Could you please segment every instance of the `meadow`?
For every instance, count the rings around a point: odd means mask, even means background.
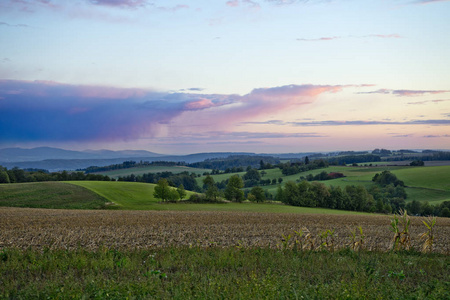
[[[299,181],[301,176],[305,177],[310,174],[316,175],[324,171],[329,173],[334,172],[344,173],[345,177],[331,180],[320,181],[328,186],[339,186],[343,188],[347,185],[361,185],[367,188],[373,184],[372,179],[375,174],[387,170],[395,174],[400,180],[404,181],[406,186],[405,190],[408,196],[406,202],[414,200],[423,201],[427,201],[434,205],[446,201],[450,201],[450,166],[411,167],[407,166],[377,166],[331,166],[326,168],[313,170],[292,175],[284,176],[279,168],[264,170],[266,173],[261,179],[275,179],[282,178],[284,183],[288,181]],[[212,175],[216,183],[228,178],[232,174]],[[271,185],[263,186],[264,189],[275,195],[277,190],[277,185]],[[196,180],[201,187],[204,176],[200,177]],[[246,172],[236,173],[243,177]]]

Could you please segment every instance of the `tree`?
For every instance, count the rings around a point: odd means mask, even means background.
[[[203,182],[207,189],[206,191],[206,195],[207,199],[217,201],[217,197],[219,196],[219,192],[218,188],[215,183],[214,178],[208,175],[207,175]]]
[[[179,196],[179,199],[182,200],[186,195],[187,194],[184,188],[183,184],[180,184],[178,188],[177,187],[177,192]]]
[[[307,155],[305,158],[305,165],[308,165],[309,163],[309,159]]]
[[[6,170],[7,169],[4,169],[1,165],[0,168],[0,183],[10,183],[10,179],[8,174]]]
[[[256,202],[259,203],[264,202],[266,200],[265,193],[263,188],[259,186],[256,186],[252,188],[250,193],[254,196]]]
[[[171,197],[170,192],[171,188],[170,188],[167,180],[163,178],[161,179],[160,179],[154,189],[153,197],[154,195],[154,197],[162,200],[163,202],[169,200]]]
[[[238,176],[240,175],[234,175],[229,178],[229,181],[225,190],[225,195],[226,199],[227,199],[234,202],[242,202],[244,198],[244,193],[241,189],[244,185],[242,179]]]

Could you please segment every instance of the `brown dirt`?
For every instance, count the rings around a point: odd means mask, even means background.
[[[373,250],[387,250],[391,247],[393,234],[390,230],[390,221],[388,216],[313,215],[231,212],[128,211],[100,211],[11,208],[0,208],[0,247],[73,249],[79,247],[94,250],[104,246],[124,249],[162,247],[170,245],[189,246],[189,245],[206,247],[213,246],[276,247],[282,239],[281,234],[291,234],[305,227],[318,239],[318,233],[328,229],[336,229],[335,246],[346,246],[350,240],[349,227],[362,226],[365,237],[366,248]],[[446,253],[450,253],[450,218],[438,218],[436,227],[435,251]],[[413,217],[410,233],[413,247],[419,250],[422,244],[419,235],[426,229],[422,222],[423,218]]]

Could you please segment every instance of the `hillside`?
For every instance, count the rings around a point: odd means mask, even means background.
[[[76,209],[93,209],[106,208],[108,204],[106,199],[98,194],[79,186],[61,182],[41,182],[37,183],[0,184],[0,206],[9,207],[53,208]]]

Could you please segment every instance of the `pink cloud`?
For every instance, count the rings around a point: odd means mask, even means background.
[[[116,7],[125,7],[132,8],[141,7],[145,5],[147,1],[145,0],[90,0],[89,2],[93,4],[98,5]]]
[[[239,5],[239,0],[230,0],[232,1],[227,1],[226,4],[227,6],[232,7],[238,7]]]
[[[199,110],[208,108],[216,106],[210,99],[200,99],[200,100],[187,103],[185,106],[185,109],[190,110]]]

